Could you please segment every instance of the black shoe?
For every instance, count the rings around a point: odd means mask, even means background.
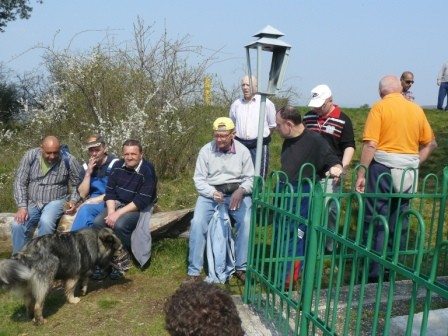
[[[117,280],[124,277],[125,273],[115,268],[114,268],[110,274],[109,275],[110,279],[113,280]]]
[[[246,271],[242,270],[237,270],[234,274],[237,278],[243,282],[245,282],[246,278]]]
[[[101,280],[107,277],[108,273],[107,271],[103,270],[98,266],[97,265],[94,274],[93,272],[92,279],[95,280]]]
[[[193,283],[202,281],[202,277],[200,275],[196,276],[194,276],[188,275],[184,281],[183,280],[183,284]]]

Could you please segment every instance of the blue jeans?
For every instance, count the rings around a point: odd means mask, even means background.
[[[34,207],[28,207],[28,219],[22,224],[18,224],[15,220],[12,224],[12,234],[13,254],[19,252],[28,241],[32,239],[37,225],[38,231],[38,236],[41,236],[54,233],[56,229],[59,220],[62,216],[64,212],[63,205],[66,200],[65,198],[59,200],[55,200],[48,203],[41,209]]]
[[[96,217],[105,207],[105,202],[90,204],[85,204],[81,206],[78,210],[75,218],[70,231],[76,231],[85,228],[90,227],[93,223],[93,222]]]
[[[188,267],[188,275],[193,276],[199,276],[203,268],[204,256],[208,227],[210,221],[214,213],[217,202],[210,198],[199,196],[197,200],[192,221],[190,227]],[[224,200],[226,209],[230,217],[235,220],[236,237],[235,244],[235,270],[246,270],[247,263],[249,232],[250,234],[250,223],[252,200],[250,195],[244,196],[241,202],[240,207],[236,210],[229,210],[229,204],[231,195],[226,195]]]
[[[119,238],[127,252],[132,253],[131,244],[131,237],[132,233],[136,227],[138,221],[140,216],[140,211],[135,211],[133,212],[129,212],[122,215],[119,218],[116,222],[113,229],[114,234]],[[107,208],[103,208],[105,209],[94,219],[92,227],[99,230],[99,229],[107,227],[104,219],[108,215]]]
[[[443,105],[445,98],[448,94],[448,82],[441,82],[439,88],[438,98],[437,109],[442,110],[443,110]],[[448,101],[447,99],[447,104],[445,108],[445,110],[448,110]]]

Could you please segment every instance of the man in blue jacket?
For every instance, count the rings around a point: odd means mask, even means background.
[[[77,213],[70,231],[76,231],[91,226],[95,218],[105,207],[104,199],[107,182],[113,165],[118,159],[114,155],[108,154],[104,138],[100,135],[94,134],[87,139],[86,147],[89,154],[89,159],[88,163],[84,163],[83,168],[79,177],[79,183],[77,189],[81,197],[86,201],[78,208]]]

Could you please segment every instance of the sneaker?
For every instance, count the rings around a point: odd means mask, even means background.
[[[123,277],[124,277],[124,272],[121,271],[115,268],[114,267],[112,271],[109,275],[110,279],[113,280],[117,280]]]
[[[102,269],[98,266],[96,266],[96,268],[92,276],[92,279],[95,280],[101,280],[107,277],[107,272]]]
[[[182,282],[185,284],[189,283],[193,283],[202,281],[202,277],[200,275],[194,276],[188,275],[184,281]]]

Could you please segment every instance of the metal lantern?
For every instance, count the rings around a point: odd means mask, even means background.
[[[291,46],[278,38],[285,35],[269,25],[253,36],[259,39],[245,46],[246,50],[248,72],[251,89],[252,87],[252,75],[251,56],[250,49],[256,49],[256,63],[258,87],[257,93],[261,95],[259,121],[257,143],[257,147],[255,165],[255,176],[260,176],[262,142],[263,138],[263,131],[265,115],[266,99],[267,96],[275,95],[281,88],[288,63]],[[268,77],[267,87],[261,89],[262,77],[261,73],[263,68],[262,59],[263,52],[269,52],[273,54],[270,63],[269,79]]]

